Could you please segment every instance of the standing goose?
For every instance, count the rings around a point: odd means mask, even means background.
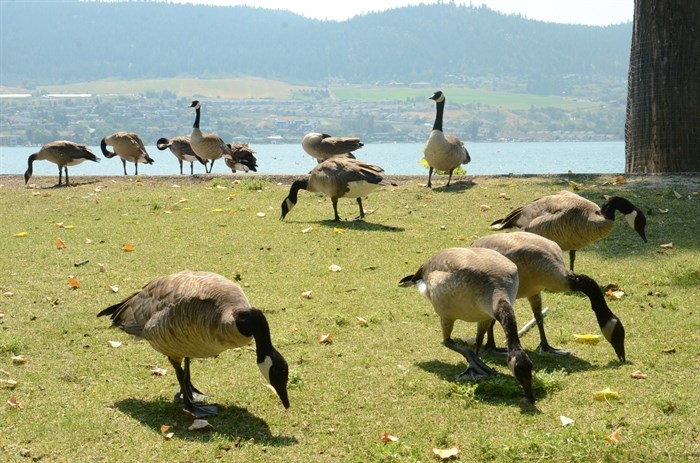
[[[460,320],[477,323],[477,330],[482,338],[493,319],[498,320],[504,329],[508,348],[508,367],[521,385],[527,398],[532,403],[536,402],[532,387],[532,364],[520,343],[513,306],[518,289],[518,273],[515,264],[497,252],[490,249],[472,248],[447,248],[434,255],[414,274],[403,278],[400,282],[401,286],[417,285],[421,293],[425,295],[433,306],[441,321],[444,346],[464,356],[470,366],[461,375],[477,379],[481,377],[496,375],[495,371],[482,362],[472,350],[454,341],[451,337],[455,321]]]
[[[528,299],[536,321],[540,337],[539,350],[555,354],[564,354],[569,353],[550,346],[545,335],[542,313],[542,298],[541,294],[544,289],[555,292],[578,291],[582,292],[589,298],[591,306],[603,335],[613,347],[620,361],[625,361],[625,332],[622,322],[610,309],[598,284],[590,277],[567,270],[562,255],[561,249],[555,242],[535,234],[526,232],[515,232],[504,234],[495,234],[478,239],[472,244],[472,248],[488,248],[498,252],[516,264],[519,276],[519,285],[516,297]],[[487,347],[494,348],[492,327],[489,331]]]
[[[218,414],[217,406],[194,403],[203,397],[202,393],[192,385],[190,377],[190,359],[216,356],[226,350],[244,346],[255,338],[258,367],[265,378],[278,394],[285,408],[289,407],[287,390],[288,366],[284,358],[272,345],[268,323],[262,312],[252,307],[242,290],[238,285],[218,274],[206,272],[184,271],[153,280],[140,290],[123,301],[100,312],[97,316],[111,315],[112,327],[118,327],[139,339],[146,339],[155,350],[167,356],[176,373],[180,389],[175,398],[184,401],[185,409],[199,418]]]
[[[28,168],[24,175],[26,185],[33,174],[33,162],[37,160],[47,160],[57,165],[59,172],[59,180],[58,185],[62,185],[62,179],[63,171],[65,171],[66,185],[69,185],[67,166],[73,166],[81,163],[86,160],[97,162],[100,160],[84,145],[77,144],[71,141],[59,140],[44,144],[39,151],[29,156],[28,161]]]
[[[424,155],[429,167],[428,187],[432,187],[431,179],[434,170],[449,171],[449,175],[447,186],[449,186],[454,169],[461,164],[468,164],[471,160],[469,154],[464,145],[456,136],[443,134],[443,118],[445,102],[445,96],[441,91],[437,91],[429,98],[436,102],[436,115],[433,127],[424,149]]]
[[[570,259],[570,270],[573,271],[576,251],[608,236],[613,230],[616,210],[624,214],[627,223],[647,242],[645,234],[646,219],[643,212],[626,199],[618,196],[607,197],[605,203],[600,207],[593,202],[569,191],[562,191],[557,194],[545,196],[514,210],[504,218],[492,222],[491,227],[497,230],[515,227],[540,235],[557,243],[563,251],[569,251]]]
[[[303,137],[302,144],[303,149],[320,163],[334,156],[343,155],[347,157],[354,158],[353,152],[365,146],[358,137],[336,137],[323,133],[312,132],[307,134]]]
[[[226,161],[227,165],[234,171],[237,170],[233,166],[245,171],[251,170],[256,171],[257,163],[252,151],[253,150],[233,152],[231,145],[225,143],[218,135],[200,131],[201,104],[198,100],[194,100],[189,107],[194,108],[196,113],[195,119],[190,137],[191,146],[194,152],[206,162],[211,161],[208,168],[207,173],[211,173],[213,167],[214,161],[222,157],[232,158]]]
[[[206,162],[201,158],[195,154],[190,145],[190,138],[187,136],[177,136],[170,139],[166,138],[162,138],[158,139],[156,146],[161,151],[169,149],[178,160],[180,168],[180,174],[183,175],[183,162],[189,162],[191,169],[191,175],[193,175],[193,165],[195,161],[197,161],[206,166]]]
[[[299,190],[304,190],[323,193],[331,198],[334,211],[334,221],[340,221],[337,204],[339,198],[356,198],[359,208],[359,219],[365,216],[361,198],[380,186],[389,184],[383,180],[383,168],[356,159],[344,157],[333,157],[318,164],[310,173],[309,178],[302,180],[297,180],[292,183],[289,194],[281,204],[281,216],[279,220],[283,220],[296,204]]]
[[[124,131],[119,131],[103,138],[100,145],[101,151],[106,158],[112,158],[118,155],[122,160],[124,171],[124,175],[127,175],[126,166],[127,161],[135,163],[135,175],[138,175],[138,163],[153,164],[154,160],[149,156],[141,139],[136,133]],[[107,151],[107,145],[113,146],[114,152]]]

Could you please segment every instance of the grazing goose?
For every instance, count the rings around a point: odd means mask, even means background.
[[[44,144],[39,151],[29,156],[28,161],[28,168],[24,175],[26,185],[33,174],[33,162],[37,160],[47,160],[58,165],[59,175],[59,180],[58,185],[62,185],[62,179],[63,171],[65,171],[66,185],[69,183],[67,166],[73,166],[81,163],[86,160],[97,162],[100,160],[84,145],[77,144],[71,141],[59,140]]]
[[[249,170],[256,171],[257,164],[252,150],[233,152],[231,145],[225,143],[218,135],[201,131],[199,126],[201,114],[201,103],[197,100],[193,100],[190,107],[195,109],[196,115],[192,131],[190,137],[191,147],[195,153],[207,162],[211,161],[208,168],[207,173],[211,173],[215,160],[223,157],[232,158],[226,161],[227,164],[235,173],[236,169],[247,171]]]
[[[226,164],[234,173],[238,170],[241,170],[245,172],[251,171],[255,172],[257,167],[256,159],[254,155],[255,151],[250,148],[246,142],[242,144],[229,144],[227,145],[230,151],[230,155],[225,155],[224,160]]]
[[[334,156],[343,155],[347,157],[354,158],[353,152],[365,146],[358,137],[336,137],[323,133],[312,132],[307,134],[303,137],[302,144],[303,149],[320,163]]]
[[[608,236],[613,230],[616,210],[623,213],[628,224],[632,228],[647,242],[645,231],[646,219],[643,212],[626,199],[618,196],[608,197],[605,203],[600,207],[593,202],[569,191],[562,191],[557,194],[545,196],[514,210],[504,218],[492,222],[491,227],[497,230],[515,227],[540,235],[557,243],[563,251],[569,251],[570,259],[570,270],[574,271],[575,252],[579,249]]]
[[[190,140],[188,136],[177,136],[170,139],[165,138],[161,138],[158,140],[156,145],[158,149],[162,151],[169,148],[178,160],[180,168],[180,174],[183,175],[183,162],[189,162],[191,169],[191,175],[193,175],[193,165],[195,161],[197,161],[206,166],[206,162],[201,158],[195,154],[190,145]]]
[[[516,297],[528,299],[536,321],[540,337],[539,350],[555,354],[567,354],[568,352],[551,347],[546,338],[542,314],[542,291],[546,289],[554,292],[577,291],[583,292],[590,300],[591,308],[595,314],[597,321],[604,336],[613,347],[619,359],[625,362],[625,332],[622,322],[610,309],[598,284],[590,277],[567,270],[562,255],[561,248],[553,241],[530,232],[515,232],[504,234],[495,234],[478,239],[472,244],[472,248],[487,248],[497,251],[516,264],[519,276],[519,285]],[[487,347],[494,348],[493,334],[490,328]]]
[[[380,186],[389,184],[383,180],[383,169],[379,167],[356,159],[344,157],[333,157],[318,164],[310,173],[309,179],[297,180],[292,183],[289,194],[281,204],[281,217],[282,221],[297,203],[298,191],[302,189],[312,192],[322,192],[331,198],[334,211],[334,221],[340,221],[337,204],[339,198],[356,198],[359,208],[359,218],[364,218],[365,214],[362,204],[361,198]]]
[[[190,378],[190,359],[216,356],[226,350],[244,346],[255,338],[258,367],[265,378],[276,391],[286,409],[289,405],[287,390],[288,366],[284,358],[272,345],[268,323],[262,312],[252,307],[242,290],[238,285],[218,274],[206,272],[184,271],[153,280],[140,290],[123,301],[100,312],[97,316],[111,315],[113,325],[140,339],[145,339],[157,351],[167,356],[176,373],[180,388],[175,398],[184,402],[185,409],[198,418],[215,415],[219,412],[214,405],[205,406],[195,402],[203,398],[202,393],[192,385]]]
[[[456,136],[443,134],[443,118],[445,102],[445,96],[441,91],[437,91],[429,98],[436,101],[436,115],[433,127],[424,149],[424,155],[429,167],[428,187],[432,187],[431,179],[434,170],[449,171],[449,175],[447,186],[449,186],[454,169],[460,165],[469,163],[471,159],[463,143]]]
[[[112,158],[118,155],[122,160],[124,171],[124,175],[127,175],[126,166],[127,161],[135,163],[135,175],[138,175],[138,163],[153,164],[153,159],[149,156],[141,139],[136,133],[124,131],[120,131],[103,138],[100,145],[101,151],[106,158]],[[107,145],[113,146],[114,152],[107,151]]]
[[[465,346],[456,343],[451,337],[455,321],[462,320],[469,322],[476,322],[481,338],[493,319],[498,320],[503,327],[508,345],[508,367],[524,389],[527,399],[532,403],[536,402],[532,387],[532,364],[520,343],[513,306],[518,289],[518,273],[515,264],[497,252],[490,249],[472,248],[448,248],[439,252],[429,259],[417,272],[402,279],[399,285],[406,286],[416,284],[422,294],[426,296],[433,306],[441,321],[443,344],[448,348],[463,355],[470,366],[461,374],[476,379],[481,377],[495,375],[495,371],[482,362],[474,352]]]

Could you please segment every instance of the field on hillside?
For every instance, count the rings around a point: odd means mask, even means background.
[[[302,191],[297,206],[280,222],[280,205],[290,189],[291,177],[240,176],[118,177],[73,177],[74,186],[55,188],[56,176],[34,176],[28,189],[20,176],[0,176],[0,302],[0,462],[98,462],[233,461],[246,462],[440,462],[432,449],[457,449],[457,462],[683,462],[700,460],[698,364],[700,357],[700,233],[700,178],[639,176],[623,180],[607,176],[544,177],[455,177],[451,188],[444,188],[445,176],[438,177],[432,190],[423,187],[424,178],[393,178],[397,185],[376,190],[364,202],[366,220],[333,222],[330,198]],[[466,360],[442,345],[439,321],[428,301],[414,288],[400,288],[397,283],[443,247],[468,246],[475,238],[492,233],[488,224],[529,200],[564,189],[573,190],[601,205],[604,195],[623,195],[647,214],[646,244],[619,217],[610,237],[578,252],[575,269],[592,277],[603,288],[614,284],[620,292],[606,296],[608,305],[626,326],[627,363],[619,363],[609,343],[577,344],[574,334],[601,334],[587,299],[580,294],[543,293],[549,343],[575,352],[562,358],[536,352],[537,329],[522,336],[523,345],[534,365],[536,405],[529,405],[502,357],[485,353],[480,357],[500,375],[474,383],[459,378]],[[187,430],[192,422],[172,400],[178,383],[168,361],[145,342],[137,342],[95,314],[143,287],[151,279],[185,269],[214,271],[239,282],[253,305],[267,313],[273,343],[290,365],[288,411],[268,388],[255,363],[255,344],[192,363],[193,383],[221,408],[208,430]],[[356,201],[341,198],[338,211],[343,220],[357,215]],[[517,325],[523,325],[533,317],[526,300],[516,301]],[[460,339],[474,336],[475,324],[457,322],[453,336]],[[599,401],[593,396],[608,388],[618,394]],[[503,330],[496,326],[497,344],[503,344]],[[562,416],[574,421],[564,427]]]

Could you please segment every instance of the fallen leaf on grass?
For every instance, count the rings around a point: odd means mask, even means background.
[[[79,281],[74,278],[70,277],[67,280],[68,283],[70,288],[74,290],[79,288],[80,286],[80,285]]]
[[[0,379],[0,386],[4,387],[5,388],[12,389],[16,387],[17,383],[15,380],[11,379]]]
[[[345,232],[347,230],[342,228],[336,227],[334,227],[333,232],[337,234],[341,234]]]
[[[620,442],[622,439],[622,437],[620,433],[620,429],[618,428],[605,438],[609,441],[616,444]]]
[[[669,209],[664,209],[658,208],[659,212],[663,214],[667,214],[669,211]]]
[[[117,348],[122,346],[122,342],[118,341],[108,341],[109,345],[114,348]]]
[[[312,227],[308,227],[303,229],[300,231],[303,233],[308,233],[314,230],[314,228]]]
[[[116,284],[114,285],[106,285],[111,291],[115,293],[119,292],[120,288],[120,286]]]
[[[135,246],[129,243],[122,245],[122,247],[123,251],[127,252],[131,252],[135,250]]]
[[[574,338],[577,342],[585,344],[595,345],[596,343],[597,345],[600,340],[601,336],[600,335],[588,334],[581,334],[583,335],[574,334]]]
[[[340,272],[342,269],[339,265],[333,264],[329,266],[328,270],[332,272]]]
[[[150,368],[150,371],[153,376],[166,376],[167,374],[167,370],[163,368],[160,368],[156,366]]]
[[[209,428],[213,428],[213,427],[207,420],[203,419],[195,419],[192,423],[187,429],[191,431],[196,430],[203,430]]]
[[[21,365],[26,363],[27,361],[28,360],[26,356],[22,355],[15,355],[11,357],[11,359],[12,363],[16,365]]]
[[[683,197],[683,195],[682,195],[676,191],[674,190],[673,189],[673,193],[676,198],[679,199]]]
[[[481,212],[485,212],[490,210],[491,208],[491,206],[486,204],[482,204],[480,207]]]
[[[26,232],[19,232],[14,235],[14,237],[25,237],[29,235],[29,233],[25,231]]]
[[[457,446],[448,449],[444,449],[432,448],[431,450],[436,456],[442,460],[447,460],[458,457],[460,452]]]
[[[358,324],[362,327],[367,327],[368,325],[368,321],[365,319],[361,317],[357,316],[356,318],[358,322]]]
[[[214,208],[216,209],[212,209],[211,212],[215,213],[219,213],[223,212],[223,209],[221,208]]]
[[[69,229],[73,229],[76,227],[73,225],[65,225],[60,228]]]
[[[107,269],[106,264],[100,263],[98,263],[98,267],[100,272],[106,272]]]
[[[673,248],[673,244],[672,242],[668,242],[670,243],[662,244],[661,243],[660,248],[665,249],[671,249]]]
[[[618,290],[614,290],[610,289],[606,291],[606,295],[615,299],[620,299],[625,295],[624,291]]]
[[[384,442],[396,442],[400,439],[397,437],[392,435],[385,432],[382,432],[380,436],[380,440]]]
[[[57,237],[55,241],[55,245],[57,249],[63,249],[65,248],[65,244],[63,240],[59,237]]]
[[[325,334],[319,334],[318,338],[320,343],[323,344],[330,344],[332,341],[332,337],[333,337],[332,333],[329,333]]]
[[[23,403],[21,402],[17,396],[13,396],[8,399],[6,403],[11,407],[19,409],[23,409],[24,407]]]
[[[263,212],[259,212],[256,214],[258,218],[263,218],[267,215]],[[206,421],[205,419],[204,421]]]
[[[170,440],[174,436],[174,432],[170,431],[172,430],[172,426],[170,425],[163,425],[160,427],[160,431],[162,435],[166,440]]]
[[[301,297],[307,299],[312,299],[313,295],[313,291],[311,290],[307,291],[305,291],[301,293]]]
[[[631,378],[636,379],[646,379],[647,375],[641,372],[640,370],[636,370],[630,374]]]
[[[594,399],[598,401],[616,400],[619,399],[619,393],[608,388],[603,389],[594,393]]]
[[[667,348],[662,350],[662,353],[668,354],[672,354],[676,353],[676,349],[674,348]]]
[[[575,423],[575,420],[572,419],[568,417],[561,415],[559,416],[562,426],[566,427]]]

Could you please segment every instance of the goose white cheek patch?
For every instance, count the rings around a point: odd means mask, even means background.
[[[270,383],[270,369],[272,365],[272,360],[270,356],[266,356],[262,363],[259,363],[258,366],[262,374],[268,383]]]
[[[637,216],[637,211],[632,211],[631,213],[625,214],[625,218],[629,226],[633,229],[635,228],[635,220]]]

